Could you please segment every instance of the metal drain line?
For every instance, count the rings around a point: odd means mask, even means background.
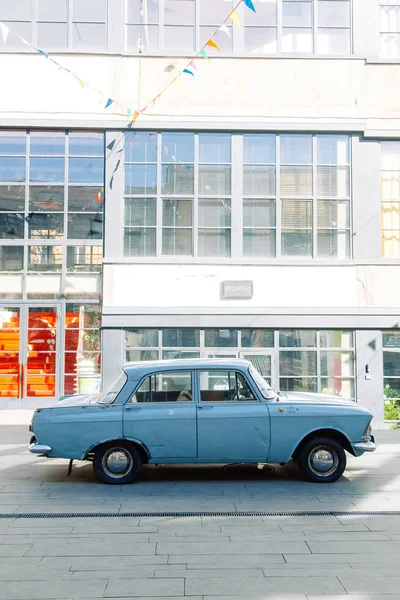
[[[289,517],[308,516],[312,517],[327,516],[333,516],[337,517],[346,516],[400,516],[400,511],[250,511],[236,512],[232,511],[228,512],[220,511],[195,511],[187,512],[165,511],[163,512],[126,512],[118,513],[114,512],[66,513],[6,513],[0,514],[0,519],[59,519],[82,518],[116,518],[177,517],[252,517],[256,516],[267,517]]]

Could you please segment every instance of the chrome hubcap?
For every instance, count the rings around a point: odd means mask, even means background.
[[[133,462],[130,454],[123,448],[113,448],[107,451],[103,457],[102,465],[106,473],[110,476],[115,478],[122,477],[126,475],[131,470]]]
[[[317,475],[326,477],[332,474],[336,469],[338,465],[338,457],[335,451],[334,452],[331,448],[321,447],[316,448],[310,453],[308,462],[310,467],[311,471]]]

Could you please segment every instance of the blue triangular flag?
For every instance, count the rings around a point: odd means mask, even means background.
[[[107,149],[112,150],[115,144],[116,140],[115,139],[111,141],[110,144],[107,145]]]
[[[113,100],[109,98],[106,103],[105,107],[104,107],[105,109],[109,107],[113,102]]]
[[[255,8],[252,2],[252,0],[243,0],[246,6],[252,10],[252,11],[256,12]]]
[[[194,78],[194,73],[190,70],[186,68],[184,70],[183,68],[183,73],[186,73],[192,75]]]

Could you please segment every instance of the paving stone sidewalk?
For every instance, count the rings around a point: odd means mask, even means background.
[[[400,597],[400,516],[378,514],[382,511],[400,511],[400,431],[377,432],[379,448],[376,453],[356,459],[350,457],[347,471],[340,481],[331,485],[314,484],[304,481],[294,465],[279,467],[274,471],[241,466],[224,469],[213,467],[148,469],[137,484],[126,486],[106,486],[96,481],[90,465],[76,466],[68,479],[67,462],[34,457],[27,452],[28,434],[24,428],[0,427],[0,514],[9,517],[0,519],[0,600],[116,599],[201,600],[374,600]],[[121,513],[128,512],[314,511],[326,513],[318,516],[260,516],[96,517],[74,516],[74,513]],[[54,513],[73,514],[68,518],[50,518]],[[374,510],[376,515],[349,514]],[[34,518],[37,513],[46,513],[49,518]],[[349,512],[337,517],[331,511]],[[27,513],[31,518],[17,518]]]

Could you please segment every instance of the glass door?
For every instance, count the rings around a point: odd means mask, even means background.
[[[22,400],[31,399],[56,399],[58,392],[59,354],[59,307],[55,305],[48,306],[40,305],[20,305],[18,306],[0,306],[0,398],[18,399]]]

